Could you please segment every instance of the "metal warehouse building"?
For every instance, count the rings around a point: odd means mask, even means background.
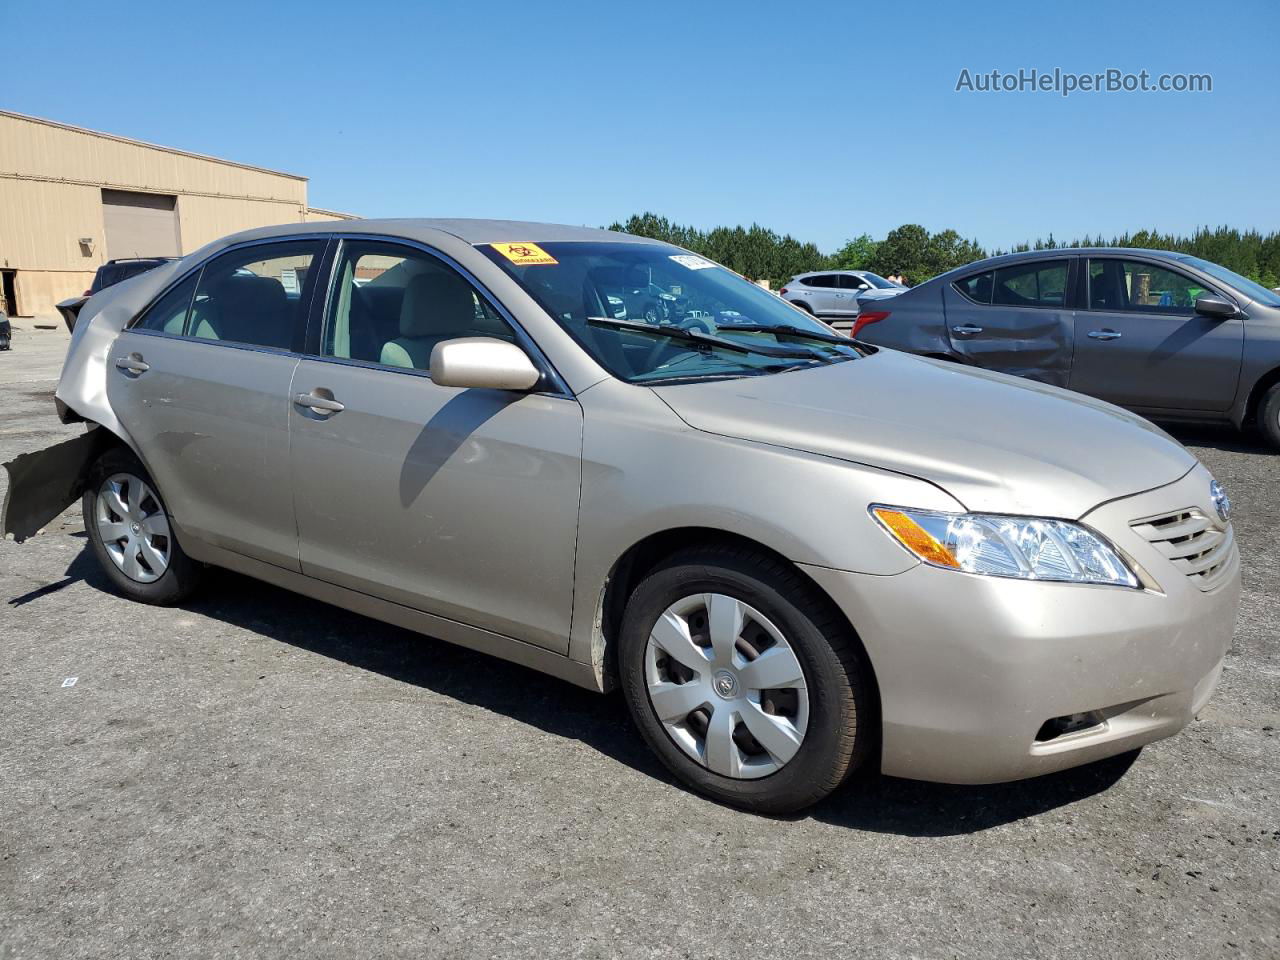
[[[305,221],[350,219],[350,215],[315,209],[307,206],[307,178],[214,158],[0,110],[0,309],[15,317],[54,313],[54,304],[87,289],[98,266],[111,258],[182,255],[228,233],[263,225]]]

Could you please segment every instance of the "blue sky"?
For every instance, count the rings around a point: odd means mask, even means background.
[[[1202,223],[1280,229],[1280,4],[1126,3],[717,3],[338,3],[74,4],[4,0],[5,57],[0,76],[0,107],[309,176],[311,204],[373,216],[492,216],[600,225],[647,209],[697,226],[757,222],[829,249],[864,231],[878,237],[905,221],[952,228],[993,248],[1053,233],[1059,239],[1145,227],[1181,233]],[[1213,93],[956,93],[959,74],[1032,68],[1087,73],[1106,70],[1212,74]]]

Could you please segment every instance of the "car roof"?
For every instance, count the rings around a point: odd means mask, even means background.
[[[656,245],[659,241],[620,232],[588,227],[528,221],[442,218],[388,218],[285,224],[254,229],[225,238],[227,244],[249,240],[266,239],[276,236],[293,236],[306,233],[365,233],[394,236],[428,242],[445,233],[470,244],[513,242],[621,242]]]

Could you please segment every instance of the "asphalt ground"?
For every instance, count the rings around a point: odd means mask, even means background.
[[[867,776],[800,817],[774,820],[723,808],[677,788],[633,734],[622,702],[227,573],[215,573],[199,597],[174,610],[135,605],[112,593],[89,552],[77,507],[27,543],[0,542],[0,960],[46,957],[671,957],[1186,958],[1280,956],[1280,554],[1280,456],[1227,431],[1179,431],[1231,493],[1245,568],[1240,626],[1216,696],[1190,728],[1137,754],[1029,782],[962,788]],[[65,335],[17,329],[13,353],[0,353],[0,461],[73,434],[55,419],[51,397]]]

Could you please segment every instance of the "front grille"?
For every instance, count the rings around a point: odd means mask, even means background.
[[[1222,583],[1229,575],[1235,553],[1234,535],[1229,524],[1223,529],[1197,508],[1191,507],[1176,512],[1134,521],[1130,524],[1135,532],[1149,542],[1167,558],[1177,570],[1193,580],[1201,590],[1210,591]]]

